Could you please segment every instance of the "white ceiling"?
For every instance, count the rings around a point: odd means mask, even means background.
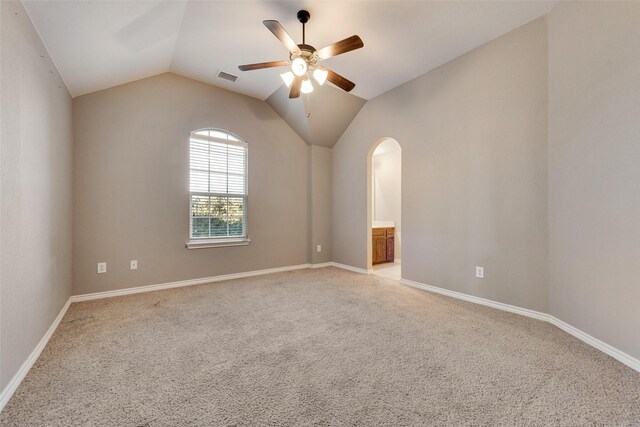
[[[365,104],[365,100],[345,92],[331,85],[326,85],[316,88],[311,95],[304,95],[296,99],[289,99],[289,89],[283,84],[265,100],[305,142],[311,145],[320,145],[332,148]]]
[[[365,99],[371,99],[499,36],[547,13],[557,2],[547,1],[245,1],[116,1],[94,0],[74,1],[60,0],[38,1],[24,0],[24,5],[73,97],[168,71],[264,100],[279,88],[281,68],[243,72],[236,69],[240,64],[288,59],[287,51],[261,23],[266,19],[277,19],[297,42],[301,44],[301,28],[295,13],[303,7],[311,12],[311,19],[307,26],[307,43],[319,48],[356,33],[364,40],[364,48],[326,61],[325,65],[355,82],[357,86],[351,93]],[[215,77],[219,69],[240,76],[233,84]]]

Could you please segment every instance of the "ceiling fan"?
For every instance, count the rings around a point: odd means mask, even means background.
[[[301,9],[297,14],[298,19],[303,25],[303,37],[302,44],[296,44],[278,21],[274,20],[266,20],[262,23],[282,42],[289,51],[289,61],[275,61],[243,65],[237,67],[242,71],[247,71],[267,68],[287,66],[291,63],[291,70],[280,75],[290,89],[289,98],[298,98],[301,93],[312,93],[313,87],[310,76],[321,86],[327,80],[348,93],[355,87],[354,83],[328,68],[317,64],[320,61],[361,48],[365,46],[359,36],[355,35],[317,50],[313,46],[306,44],[305,35],[305,24],[310,20],[310,12]]]

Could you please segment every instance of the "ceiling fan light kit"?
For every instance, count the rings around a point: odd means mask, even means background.
[[[313,92],[313,86],[311,82],[308,78],[307,78],[302,81],[301,90],[302,93],[307,94]]]
[[[314,79],[319,83],[317,84],[323,85],[325,82],[327,78],[328,73],[326,70],[317,68],[313,71],[313,75]]]
[[[297,14],[298,19],[303,25],[303,42],[297,45],[277,20],[266,20],[262,23],[282,42],[289,51],[289,61],[275,61],[243,65],[237,67],[242,71],[246,71],[291,65],[291,70],[280,75],[286,86],[290,89],[289,98],[297,98],[301,93],[308,94],[314,90],[312,77],[321,87],[327,80],[347,92],[351,91],[356,84],[331,70],[316,63],[323,60],[358,49],[365,46],[359,36],[354,35],[316,51],[313,46],[306,44],[305,25],[311,17],[307,10],[300,10]]]
[[[289,87],[294,80],[295,79],[295,75],[290,71],[280,74],[280,75],[286,86]]]
[[[299,57],[297,57],[292,61],[291,66],[293,73],[297,76],[302,76],[306,73],[308,68],[307,63],[303,58]]]

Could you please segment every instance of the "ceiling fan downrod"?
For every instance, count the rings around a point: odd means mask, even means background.
[[[302,44],[306,44],[305,37],[305,24],[309,21],[310,17],[310,13],[306,10],[301,10],[297,12],[297,18],[302,24],[303,29],[302,30]]]

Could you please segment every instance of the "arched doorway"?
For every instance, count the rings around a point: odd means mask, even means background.
[[[400,145],[394,138],[384,137],[375,142],[369,151],[367,161],[367,255],[368,259],[367,263],[369,271],[381,276],[399,280],[401,276],[402,235],[401,216],[401,161],[402,151]]]

